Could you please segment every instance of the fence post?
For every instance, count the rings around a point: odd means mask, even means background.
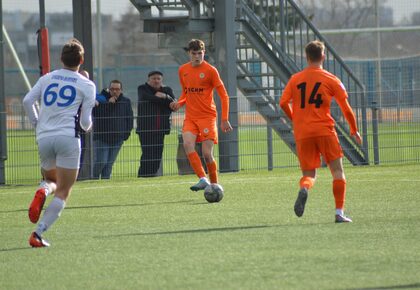
[[[81,41],[85,49],[85,60],[83,67],[89,74],[92,79],[93,77],[92,36],[91,9],[91,1],[73,0],[73,24],[74,36]],[[78,179],[80,180],[92,178],[93,153],[91,133],[82,133],[81,139],[82,143],[82,160],[80,167]]]
[[[5,176],[5,162],[7,159],[7,126],[5,98],[4,79],[4,53],[3,55],[4,48],[3,33],[0,33],[0,185],[6,183]],[[0,0],[0,27],[3,27],[3,22],[2,11],[3,13],[2,4],[2,0]]]
[[[273,137],[272,128],[267,123],[267,150],[268,166],[268,170],[271,171],[273,170]]]
[[[372,108],[372,122],[373,136],[373,140],[374,160],[374,164],[377,165],[379,164],[379,150],[378,131],[378,109],[376,101],[374,101],[373,100],[371,110]]]

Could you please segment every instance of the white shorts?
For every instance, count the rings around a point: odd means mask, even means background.
[[[78,169],[80,165],[81,144],[79,138],[64,136],[52,136],[50,137],[45,137],[38,140],[38,145],[39,153],[41,164],[41,168],[45,170],[49,170],[54,169],[57,167],[69,169]]]

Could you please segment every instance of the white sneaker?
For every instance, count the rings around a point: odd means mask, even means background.
[[[207,178],[200,178],[200,179],[197,184],[194,185],[189,188],[193,191],[195,191],[204,190],[209,184],[210,186],[210,183]]]
[[[352,221],[349,217],[342,215],[335,215],[335,223],[347,223],[352,222]]]

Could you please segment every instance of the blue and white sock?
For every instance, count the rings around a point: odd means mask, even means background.
[[[36,232],[39,235],[48,230],[51,225],[58,219],[65,206],[65,201],[57,197],[54,197],[54,198],[49,205],[45,211],[45,212],[41,220],[38,225]]]

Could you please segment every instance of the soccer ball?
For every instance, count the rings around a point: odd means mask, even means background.
[[[207,186],[204,191],[204,196],[206,200],[210,203],[219,202],[223,199],[224,193],[224,191],[221,185],[215,183]]]

